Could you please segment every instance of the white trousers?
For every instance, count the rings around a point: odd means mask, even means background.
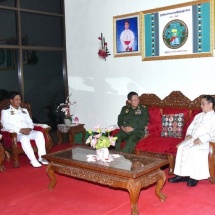
[[[174,174],[181,176],[189,176],[194,179],[199,180],[206,179],[210,176],[209,171],[208,158],[209,148],[209,144],[208,142],[200,145],[196,144],[193,144],[193,140],[187,140],[182,143],[178,148],[176,157],[176,161],[175,165]]]
[[[45,143],[45,141],[43,133],[39,131],[32,130],[29,135],[19,134],[17,135],[17,139],[20,143],[21,141],[22,148],[29,159],[31,161],[35,160],[36,158],[33,149],[31,145],[30,140],[35,140],[36,145],[38,150],[38,157],[41,158],[41,156],[46,154]]]

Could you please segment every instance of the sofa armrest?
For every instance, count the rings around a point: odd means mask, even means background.
[[[43,134],[45,139],[46,145],[46,149],[48,154],[51,150],[52,146],[53,145],[52,140],[50,136],[49,132],[51,129],[51,127],[45,124],[38,124],[34,123],[34,130],[39,131],[41,131]]]
[[[1,132],[3,135],[4,137],[4,134],[7,134],[11,137],[9,138],[14,138],[15,137],[16,139],[17,135],[17,134],[14,130],[2,128],[1,131]]]
[[[15,130],[2,128],[1,131],[4,132],[15,133],[17,133],[13,131]]]
[[[36,127],[49,128],[51,127],[46,124],[42,124],[34,123],[32,124]]]
[[[210,183],[214,184],[215,182],[215,139],[211,139],[211,141],[209,143],[209,154],[208,159],[209,167],[210,175],[209,179]]]
[[[34,126],[33,130],[38,131],[40,131],[45,135],[47,132],[48,134],[51,129],[51,127],[44,127],[38,126]]]
[[[112,136],[114,136],[121,130],[118,128],[110,132],[111,137]]]
[[[17,132],[16,134],[13,130],[5,129],[1,129],[1,134],[3,139],[3,143],[4,147],[9,149],[10,148],[13,146],[15,146],[16,148],[17,144]]]

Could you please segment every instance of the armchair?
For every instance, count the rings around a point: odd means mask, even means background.
[[[3,137],[3,139],[2,144],[4,149],[11,154],[14,160],[14,168],[19,167],[19,162],[18,158],[19,154],[25,154],[22,148],[21,143],[17,141],[17,133],[16,133],[13,131],[9,130],[5,130],[0,123],[0,127],[1,129],[0,133]],[[34,124],[34,130],[40,131],[43,133],[45,140],[46,152],[49,153],[52,147],[52,142],[49,132],[51,128],[47,125],[43,124]],[[0,102],[0,111],[1,113],[2,109],[7,108],[10,104],[10,103],[9,99],[4,99],[4,100]],[[26,103],[22,102],[21,107],[27,109],[31,117],[32,117],[31,106],[29,103]],[[34,140],[31,140],[32,147],[35,153],[37,150],[36,144]],[[0,118],[1,120],[1,115]],[[1,162],[0,164],[1,166]]]

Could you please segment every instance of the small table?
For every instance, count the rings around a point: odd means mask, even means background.
[[[118,188],[127,189],[130,195],[131,211],[132,215],[139,215],[138,206],[138,200],[140,192],[142,187],[147,187],[152,184],[156,184],[155,193],[156,195],[162,202],[165,201],[166,197],[161,191],[165,183],[166,177],[165,173],[159,168],[168,164],[168,159],[161,159],[154,157],[150,157],[142,155],[137,155],[113,151],[111,149],[110,154],[120,153],[121,157],[116,159],[112,162],[106,163],[100,161],[92,162],[87,162],[87,155],[96,153],[94,149],[81,146],[76,146],[74,147],[60,151],[44,155],[42,157],[50,161],[47,167],[46,171],[51,181],[48,187],[51,190],[53,190],[57,182],[55,175],[55,172],[97,183],[103,185],[107,185],[111,187]]]
[[[85,124],[72,124],[68,126],[64,124],[58,124],[57,127],[57,133],[59,140],[58,144],[59,146],[62,142],[62,136],[63,132],[64,134],[68,133],[69,135],[69,140],[72,146],[75,144],[75,134],[80,133],[82,133],[82,142],[83,144],[85,140],[86,130],[84,127]]]

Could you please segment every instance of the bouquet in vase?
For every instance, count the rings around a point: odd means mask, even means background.
[[[71,95],[69,95],[66,99],[65,103],[60,103],[57,108],[56,111],[62,113],[64,119],[70,119],[72,122],[72,116],[73,116],[70,112],[70,106],[76,104],[76,102],[70,102],[69,99]]]
[[[103,129],[99,126],[101,125],[97,125],[96,127],[95,125],[95,131],[89,130],[88,131],[90,135],[87,139],[86,142],[86,144],[90,144],[91,146],[92,147],[98,149],[96,150],[103,148],[107,148],[111,146],[115,146],[115,143],[117,139],[117,137],[114,137],[110,135],[110,132],[114,130],[114,127],[111,126],[111,127]]]

